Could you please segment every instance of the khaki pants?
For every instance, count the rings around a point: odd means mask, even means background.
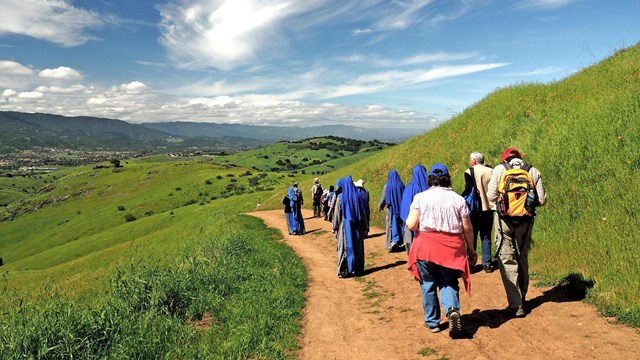
[[[531,232],[533,225],[533,219],[521,223],[516,225],[503,220],[496,216],[494,220],[495,240],[496,249],[500,246],[500,242],[503,241],[499,255],[499,267],[508,302],[510,308],[517,308],[522,306],[529,286],[529,276],[528,255],[531,248]]]

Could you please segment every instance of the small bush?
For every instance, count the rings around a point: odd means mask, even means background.
[[[117,206],[118,211],[123,211],[125,210],[125,206],[124,206],[121,205]]]
[[[124,216],[124,217],[126,221],[127,222],[131,222],[137,220],[137,218],[133,215],[129,213]]]

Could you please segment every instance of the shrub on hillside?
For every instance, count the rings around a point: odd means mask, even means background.
[[[126,222],[131,222],[137,220],[137,218],[133,215],[129,213],[124,216]]]

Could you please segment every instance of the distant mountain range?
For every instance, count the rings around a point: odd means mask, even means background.
[[[163,123],[151,123],[140,125],[150,129],[159,130],[175,136],[186,137],[192,137],[203,136],[213,138],[223,136],[249,138],[265,141],[269,143],[284,140],[294,140],[331,135],[346,138],[361,140],[375,140],[391,142],[401,142],[411,137],[422,134],[424,131],[385,128],[379,129],[368,129],[344,125],[300,127],[261,126],[233,124],[200,123],[190,122],[165,122]]]
[[[32,147],[57,147],[92,150],[144,150],[153,151],[195,148],[230,151],[237,151],[283,140],[296,140],[330,135],[361,140],[377,140],[391,142],[399,142],[423,132],[400,129],[367,129],[344,125],[332,126],[300,127],[256,126],[251,125],[177,122],[134,124],[119,120],[84,116],[72,117],[40,113],[0,112],[0,152],[5,153],[28,149]]]

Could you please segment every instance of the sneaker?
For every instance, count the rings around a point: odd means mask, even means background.
[[[451,338],[459,338],[462,334],[461,320],[460,315],[457,311],[453,310],[454,311],[451,311],[448,317],[449,317],[449,334]]]
[[[435,327],[431,327],[426,323],[424,323],[424,326],[428,329],[429,329],[431,333],[437,333],[441,332],[441,329],[439,325]]]
[[[494,270],[492,266],[490,265],[492,264],[486,264],[484,265],[483,266],[484,272],[487,273],[492,273]]]
[[[521,306],[522,307],[518,307],[515,313],[515,317],[520,318],[521,318],[525,317],[525,313],[523,307]]]

